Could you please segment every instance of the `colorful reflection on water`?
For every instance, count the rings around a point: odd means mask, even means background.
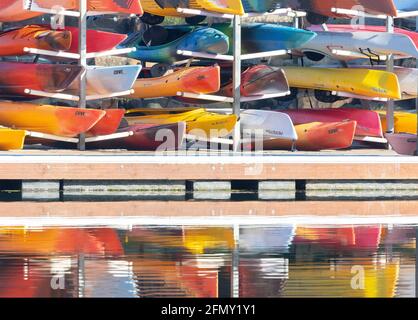
[[[312,226],[224,227],[148,227],[139,226],[126,229],[104,228],[0,228],[0,297],[229,297],[234,296],[251,297],[403,297],[415,295],[416,226],[390,226],[376,225],[369,226],[317,227]]]

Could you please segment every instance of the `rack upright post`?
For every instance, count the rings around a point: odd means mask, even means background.
[[[87,0],[79,0],[79,10],[80,14],[79,23],[79,54],[80,58],[78,63],[84,70],[80,76],[79,83],[79,103],[78,105],[80,109],[85,109],[87,105],[86,100],[87,91],[86,93],[87,81],[86,77],[87,73],[87,12]],[[79,141],[78,146],[79,150],[85,150],[85,134],[81,134],[79,137]]]
[[[394,132],[394,101],[390,99],[387,103],[387,109],[386,120],[387,126],[386,130],[389,134]],[[394,33],[394,18],[388,16],[386,20],[386,31],[389,33]],[[389,55],[388,57],[386,69],[389,72],[394,72],[394,59],[393,55]]]
[[[241,132],[240,127],[240,119],[241,97],[241,39],[241,17],[235,14],[233,22],[233,54],[234,58],[233,63],[233,85],[234,89],[233,96],[234,100],[233,105],[233,112],[237,117],[237,123],[234,129],[233,140],[233,150],[238,151],[240,147]]]

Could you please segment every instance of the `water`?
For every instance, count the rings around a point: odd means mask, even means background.
[[[93,227],[75,228],[65,227],[0,227],[0,296],[35,297],[280,297],[406,297],[415,296],[416,227],[402,225],[332,226],[295,225],[285,225],[226,227],[218,226],[165,226]]]

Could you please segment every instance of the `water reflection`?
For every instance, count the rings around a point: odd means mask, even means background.
[[[140,226],[127,229],[103,228],[0,228],[0,297],[230,297],[236,291],[242,297],[394,297],[413,296],[415,292],[415,246],[416,228],[412,226],[356,226],[324,227],[291,225],[287,226],[231,227],[168,227]]]

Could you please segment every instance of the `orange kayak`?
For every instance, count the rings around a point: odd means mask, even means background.
[[[104,117],[106,111],[90,109],[82,109],[67,107],[61,107],[49,105],[38,105],[29,103],[25,103],[5,101],[0,101],[0,125],[15,129],[25,130],[67,137],[74,137],[91,129],[98,121]]]
[[[0,150],[2,151],[15,150],[20,150],[23,148],[26,134],[26,131],[22,130],[15,130],[7,128],[0,128]]]
[[[342,122],[326,123],[316,122],[294,126],[298,136],[295,146],[296,150],[307,151],[331,150],[348,148],[352,145],[357,122],[355,121]],[[292,148],[292,141],[281,139],[273,139],[271,140],[266,140],[263,145],[265,150],[271,150],[284,149],[288,150]]]
[[[120,124],[125,113],[125,109],[107,109],[103,118],[92,127],[87,133],[87,135],[92,136],[96,136],[109,135],[115,133],[119,127]]]
[[[219,91],[220,87],[220,66],[213,66],[209,67],[195,67],[183,68],[170,74],[161,77],[137,79],[133,88],[135,91],[129,98],[142,98],[165,97],[176,96],[178,92],[184,92],[202,94],[213,93]]]
[[[67,50],[71,47],[72,36],[70,31],[59,31],[48,29],[50,28],[34,25],[29,25],[22,28],[13,29],[5,32],[0,33],[0,56],[15,56],[28,54],[22,50],[26,47],[46,50],[63,51]]]
[[[142,15],[143,11],[139,0],[88,0],[88,11],[109,12]],[[2,0],[0,4],[0,22],[6,22],[21,21],[43,15],[43,13],[25,10],[24,7],[26,0]],[[32,0],[28,5],[34,8],[37,6],[43,8],[61,7],[70,10],[74,10],[78,9],[79,0]]]

